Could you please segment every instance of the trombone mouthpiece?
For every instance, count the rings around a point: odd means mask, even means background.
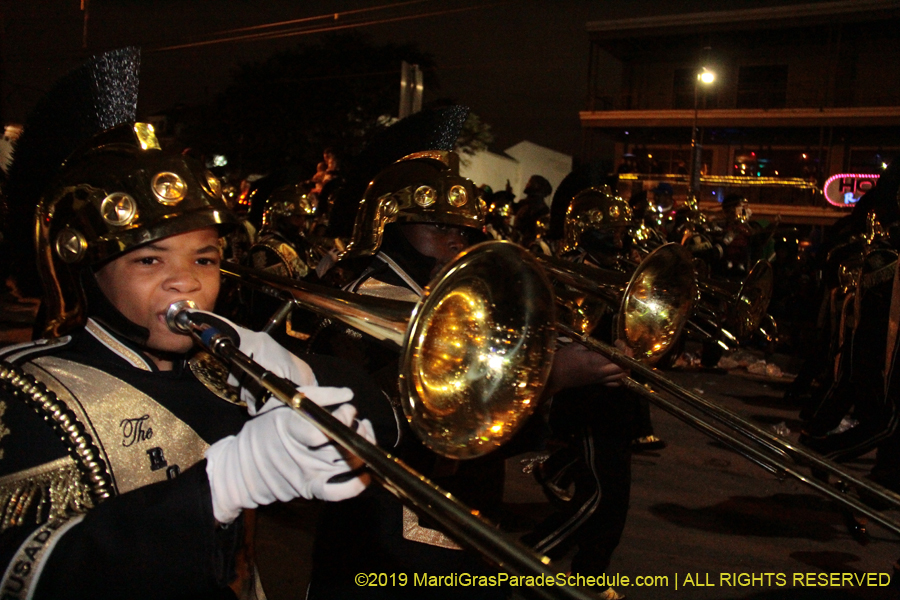
[[[191,324],[189,316],[187,312],[188,309],[197,309],[196,304],[190,300],[182,300],[170,304],[166,312],[166,323],[170,330],[176,333],[188,334],[191,330]]]

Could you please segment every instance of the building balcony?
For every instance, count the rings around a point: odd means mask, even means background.
[[[900,125],[900,106],[876,106],[870,107],[808,108],[750,109],[707,109],[697,111],[697,125],[701,127],[805,127],[836,126],[863,127]],[[694,122],[694,109],[674,109],[662,110],[652,109],[648,110],[620,110],[580,111],[579,116],[582,126],[586,128],[652,127],[691,127]]]

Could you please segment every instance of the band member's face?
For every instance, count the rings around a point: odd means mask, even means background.
[[[430,275],[432,279],[445,265],[451,261],[470,244],[464,228],[438,224],[404,224],[402,230],[407,239],[417,251],[426,256],[436,259],[436,263]]]
[[[200,309],[213,310],[220,286],[218,232],[213,226],[164,238],[131,251],[103,266],[95,275],[101,291],[120,312],[132,322],[149,330],[148,346],[155,351],[183,353],[190,349],[193,343],[190,337],[171,332],[165,322],[166,310],[170,304],[179,300],[193,300]]]

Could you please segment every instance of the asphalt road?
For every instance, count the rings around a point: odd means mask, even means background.
[[[800,583],[816,582],[819,573],[893,573],[892,564],[900,555],[898,536],[870,523],[868,544],[862,545],[851,536],[835,503],[794,479],[782,480],[658,409],[653,414],[655,429],[670,444],[663,452],[634,456],[632,502],[625,532],[610,569],[634,579],[638,575],[668,575],[667,586],[623,588],[631,599],[673,598],[700,599],[753,598],[900,598],[900,588],[871,587],[805,588]],[[724,375],[695,371],[669,374],[688,389],[694,390],[766,428],[783,423],[792,431],[788,436],[796,440],[799,424],[796,409],[782,403],[783,384],[750,380],[732,373]],[[872,468],[872,454],[846,466],[860,476]],[[729,583],[755,581],[739,574],[757,575],[757,585],[743,586]]]

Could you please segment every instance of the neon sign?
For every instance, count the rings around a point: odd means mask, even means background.
[[[879,174],[837,174],[830,177],[825,183],[823,189],[824,196],[830,204],[841,207],[849,207],[855,205],[862,195],[873,188],[879,178]]]

